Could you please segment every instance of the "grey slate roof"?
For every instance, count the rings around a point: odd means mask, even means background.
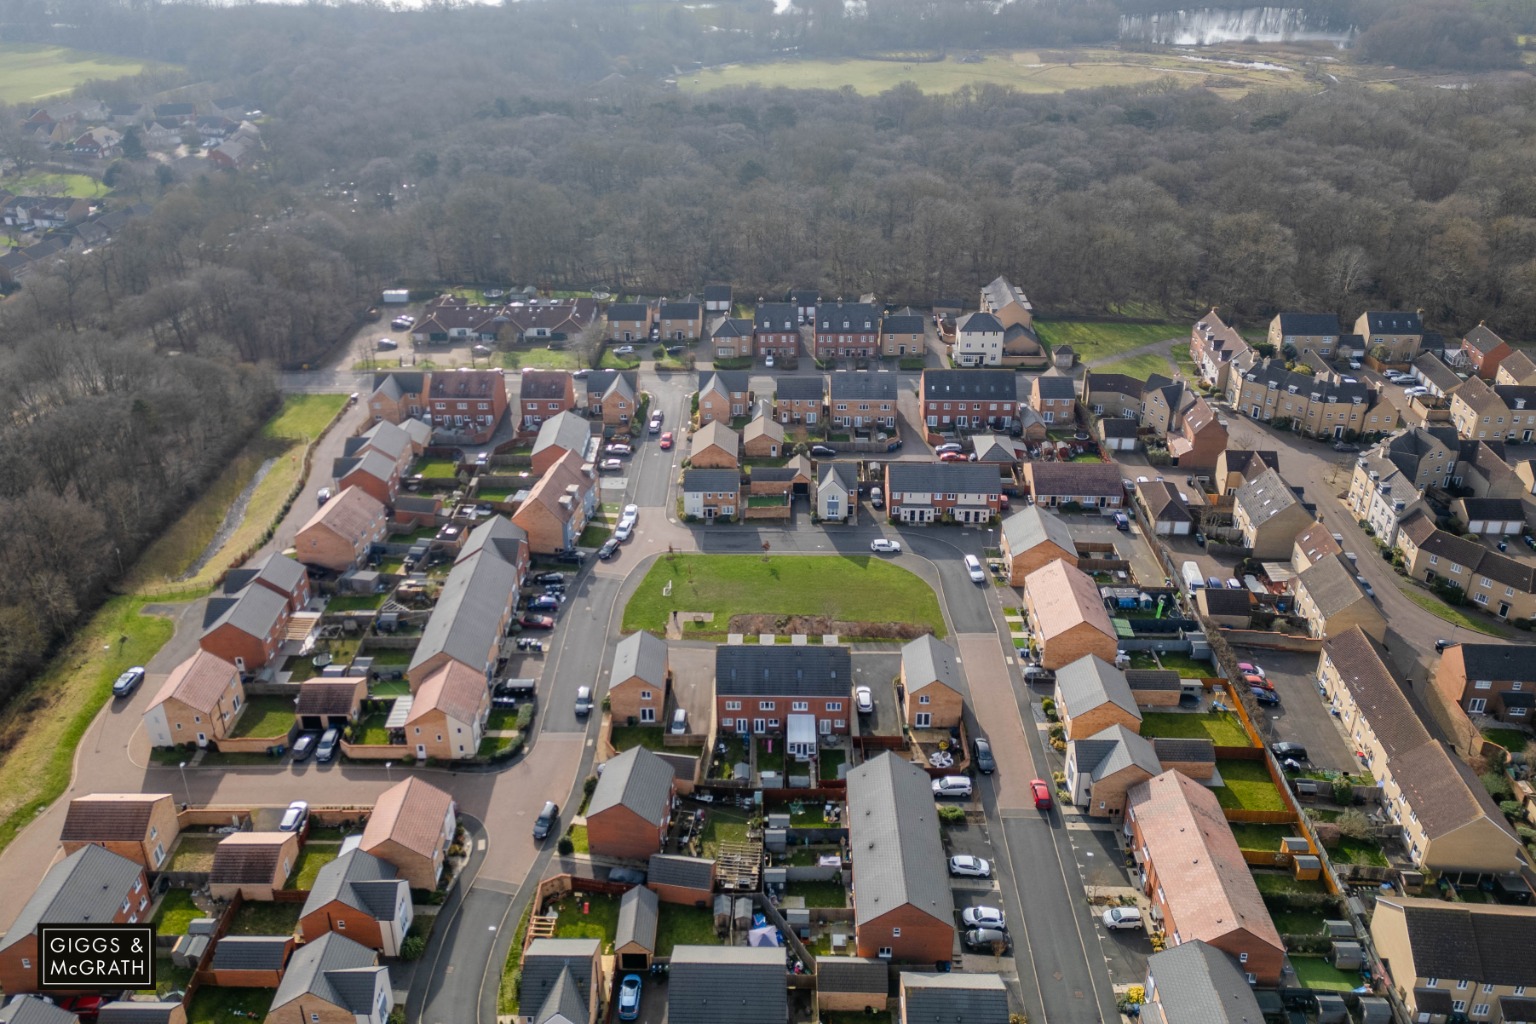
[[[296,949],[282,978],[272,1004],[274,1008],[309,995],[360,1014],[369,1014],[373,1011],[372,1000],[376,974],[383,972],[387,987],[388,969],[377,965],[376,952],[338,933],[327,933],[315,941],[306,943]]]
[[[628,890],[621,897],[613,947],[617,950],[633,943],[653,953],[656,948],[656,935],[659,911],[659,904],[656,892],[643,885],[636,885]]]
[[[1413,969],[1421,977],[1465,979],[1499,987],[1528,986],[1536,984],[1536,964],[1530,953],[1536,946],[1536,915],[1522,909],[1466,904],[1448,904],[1408,899],[1389,899],[1389,904],[1402,907],[1413,958]]]
[[[1487,354],[1505,343],[1502,338],[1484,324],[1480,324],[1466,334],[1463,340],[1482,353]]]
[[[1067,715],[1074,717],[1107,704],[1116,704],[1139,720],[1140,716],[1134,697],[1122,671],[1094,655],[1087,655],[1060,668],[1056,674],[1056,688]]]
[[[51,867],[25,904],[0,943],[33,933],[41,922],[64,924],[111,923],[123,899],[129,895],[142,869],[136,864],[97,845],[86,845]]]
[[[268,588],[260,586],[248,587],[236,597],[210,598],[205,609],[203,631],[205,635],[215,628],[229,624],[252,636],[264,638],[287,607],[286,599]]]
[[[609,306],[607,312],[607,319],[610,323],[618,321],[630,322],[647,320],[649,312],[649,306],[645,303],[614,303]]]
[[[784,950],[776,947],[679,946],[673,950],[667,985],[668,1021],[673,1024],[784,1024],[789,1015]]]
[[[1290,487],[1274,469],[1267,469],[1237,490],[1234,500],[1246,510],[1253,525],[1257,527],[1289,508],[1299,505],[1300,501]]]
[[[878,329],[879,311],[873,304],[852,302],[819,302],[816,309],[816,333],[838,333],[844,331],[874,331]]]
[[[706,890],[712,888],[714,875],[714,861],[707,859],[677,855],[653,854],[649,860],[647,878],[648,882]]]
[[[1198,592],[1197,599],[1203,606],[1208,615],[1245,615],[1251,613],[1253,598],[1247,590],[1214,589],[1204,588]]]
[[[1180,674],[1175,670],[1152,669],[1127,669],[1124,673],[1128,684],[1132,691],[1168,691],[1181,689]]]
[[[1421,378],[1435,385],[1442,391],[1449,391],[1464,382],[1441,358],[1430,352],[1422,352],[1412,361],[1412,366]]]
[[[786,303],[761,303],[756,306],[754,317],[754,327],[756,332],[775,333],[794,332],[798,330],[798,321],[799,313],[797,305],[793,302]]]
[[[291,936],[224,936],[215,946],[212,964],[213,970],[249,970],[272,971],[281,970],[287,960]]]
[[[1281,312],[1278,316],[1282,336],[1331,336],[1336,337],[1340,334],[1341,326],[1337,315],[1330,313]]]
[[[882,333],[891,334],[910,334],[923,335],[926,330],[926,319],[920,314],[888,314],[882,318]]]
[[[735,371],[717,370],[701,376],[700,393],[716,391],[729,397],[732,393],[744,394],[750,390],[749,375],[744,371]]]
[[[662,319],[681,319],[686,320],[695,319],[702,315],[703,304],[691,296],[680,300],[664,301],[659,305],[659,314]]]
[[[682,490],[686,493],[724,492],[728,493],[737,491],[740,486],[740,472],[735,469],[690,468],[683,472],[681,480]]]
[[[75,1014],[65,1010],[53,1003],[32,995],[23,995],[12,998],[4,1007],[0,1007],[0,1024],[78,1024],[78,1019]]]
[[[1515,681],[1536,681],[1536,658],[1532,658],[1527,647],[1509,645],[1462,643],[1458,647],[1469,680]]]
[[[1135,420],[1121,417],[1101,419],[1099,423],[1102,436],[1107,439],[1135,438],[1139,434],[1139,423]]]
[[[386,921],[394,917],[401,880],[392,864],[359,849],[353,849],[322,867],[302,908],[301,917],[319,910],[335,900],[369,914],[377,920]]]
[[[862,371],[838,371],[829,376],[829,396],[831,401],[882,401],[894,403],[897,399],[897,374]]]
[[[413,656],[410,671],[441,652],[475,670],[485,669],[485,660],[501,630],[501,616],[510,601],[514,600],[520,582],[518,569],[507,553],[516,545],[502,542],[516,539],[526,544],[526,532],[499,515],[473,530],[460,560],[451,570]]]
[[[1469,521],[1475,519],[1506,521],[1524,521],[1524,503],[1518,499],[1482,498],[1465,498],[1460,500]]]
[[[922,373],[922,396],[928,400],[975,400],[1001,402],[1016,402],[1018,395],[1017,375],[1011,370],[969,369],[934,370],[929,369]]]
[[[660,688],[665,682],[668,660],[668,651],[666,642],[643,629],[623,639],[617,647],[610,679],[610,686],[622,682],[632,677],[637,677]]]
[[[1416,312],[1396,311],[1368,311],[1365,315],[1367,323],[1367,330],[1372,334],[1403,335],[1423,334],[1422,320]]]
[[[592,434],[588,420],[570,411],[564,411],[544,421],[540,426],[532,451],[536,454],[552,446],[568,451],[573,451],[584,457]]]
[[[586,1024],[589,1016],[584,995],[577,985],[569,968],[563,968],[557,977],[555,983],[532,1018],[533,1024]]]
[[[1096,496],[1109,497],[1123,497],[1123,480],[1121,467],[1114,463],[1029,462],[1027,466],[1028,478],[1032,483],[1037,497],[1055,495],[1068,498]]]
[[[952,926],[954,905],[948,881],[944,849],[940,839],[930,777],[922,769],[889,752],[847,773],[847,817],[855,891],[855,922],[857,928],[905,905]]]
[[[754,483],[785,483],[792,482],[798,475],[797,470],[790,466],[778,467],[757,466],[752,468],[751,479]]]
[[[777,398],[784,401],[818,401],[824,399],[826,385],[823,376],[792,376],[779,378],[776,383]]]
[[[730,301],[732,297],[732,286],[728,284],[715,284],[704,286],[703,295],[706,302],[717,301]]]
[[[1068,526],[1060,516],[1039,506],[1027,506],[1003,520],[1001,526],[1002,536],[1010,553],[1015,556],[1030,550],[1044,542],[1051,542],[1070,554],[1076,551]]]
[[[985,495],[1001,493],[1000,475],[996,466],[992,464],[957,462],[944,463],[890,462],[887,466],[888,497],[892,494],[977,493]]]
[[[1071,399],[1076,397],[1075,383],[1073,378],[1067,376],[1046,374],[1036,378],[1036,387],[1042,399]]]
[[[857,491],[857,470],[853,463],[824,461],[817,464],[817,491],[820,492],[830,481],[845,492],[851,494]]]
[[[953,649],[930,635],[925,635],[906,644],[901,648],[902,667],[908,688],[914,692],[933,682],[938,682],[957,692],[961,692],[962,678]]]
[[[977,311],[965,315],[957,321],[957,329],[961,331],[1002,333],[1003,325],[993,314],[983,311]]]
[[[1007,1024],[1009,1012],[1007,989],[999,974],[961,973],[929,974],[902,972],[901,983],[905,998],[905,1024],[954,1024],[958,1021],[967,1024]]]
[[[1215,763],[1214,744],[1212,740],[1191,738],[1187,739],[1158,737],[1152,740],[1153,750],[1160,763]]]
[[[1249,382],[1263,382],[1268,388],[1279,391],[1287,391],[1294,386],[1298,395],[1309,395],[1316,393],[1329,403],[1348,403],[1356,399],[1366,403],[1370,396],[1370,388],[1365,382],[1345,383],[1340,380],[1324,380],[1318,377],[1305,375],[1286,368],[1284,361],[1274,357],[1256,366],[1243,376]]]
[[[393,371],[384,373],[375,373],[372,389],[376,391],[382,388],[393,398],[397,399],[408,394],[420,394],[425,391],[426,377],[425,372],[412,372]]]
[[[817,962],[816,980],[818,992],[845,994],[862,994],[877,997],[871,1005],[878,1005],[889,993],[889,968],[886,961],[873,958],[833,956],[823,958]]]
[[[1342,555],[1329,555],[1320,559],[1298,575],[1298,584],[1304,588],[1323,617],[1329,617],[1361,601],[1369,600]]]
[[[222,589],[225,594],[232,595],[259,580],[269,584],[286,593],[290,593],[299,587],[306,574],[304,567],[300,563],[275,552],[260,563],[248,569],[233,570],[227,574]]]
[[[725,318],[714,330],[712,337],[716,339],[729,338],[750,337],[753,332],[753,325],[751,319],[739,318]]]
[[[1161,774],[1162,768],[1151,742],[1121,725],[1117,724],[1076,743],[1078,769],[1089,771],[1094,781],[1104,780],[1127,768],[1140,767],[1149,777]]]
[[[1175,1020],[1192,1024],[1258,1024],[1264,1017],[1253,991],[1240,970],[1229,955],[1200,940],[1192,940],[1152,955],[1147,962],[1148,974],[1155,986],[1157,1001],[1176,1010]]]
[[[647,822],[660,822],[667,813],[675,776],[672,766],[644,747],[635,747],[621,753],[608,761],[590,800],[587,812],[587,818],[619,806],[626,807]]]
[[[809,697],[848,697],[851,692],[852,677],[850,649],[840,646],[804,646],[725,645],[716,648],[715,669],[715,691],[718,696]]]
[[[596,938],[562,939],[539,938],[530,943],[523,957],[520,1002],[525,1007],[543,1007],[545,1000],[558,983],[562,974],[568,972],[582,994],[591,991],[592,973],[602,943]]]
[[[100,1024],[169,1024],[173,1014],[182,1009],[183,1004],[179,1002],[145,1001],[134,1001],[120,1000],[104,1004],[101,1008],[98,1020]]]

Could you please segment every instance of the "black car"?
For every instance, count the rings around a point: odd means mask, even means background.
[[[1281,699],[1275,691],[1258,687],[1251,687],[1250,691],[1256,702],[1261,705],[1266,706],[1277,706],[1281,704]]]
[[[555,560],[567,564],[581,565],[584,561],[585,557],[585,553],[575,548],[563,548],[555,551],[554,556]]]
[[[535,840],[544,840],[559,823],[559,806],[552,801],[546,801],[533,827],[532,835]]]
[[[1446,648],[1452,645],[1452,641],[1445,638],[1440,638],[1435,641],[1434,648],[1437,653],[1443,653]]]
[[[996,762],[987,739],[978,737],[973,740],[973,757],[977,770],[985,774],[992,774],[996,769]]]
[[[608,881],[622,884],[643,885],[647,878],[646,872],[633,868],[622,867],[611,869],[608,876]]]
[[[838,455],[837,451],[825,445],[813,445],[810,449],[810,455],[820,458],[832,458]]]
[[[1279,741],[1271,744],[1270,749],[1275,756],[1282,761],[1291,760],[1299,763],[1308,761],[1308,751],[1302,744],[1290,741]]]
[[[547,585],[562,584],[566,583],[566,574],[559,572],[544,572],[534,576],[534,582]]]
[[[899,438],[889,442],[886,449],[887,452],[893,452],[903,448],[903,441]]]
[[[619,550],[621,542],[617,538],[611,537],[601,546],[598,552],[598,558],[601,560],[608,560]]]

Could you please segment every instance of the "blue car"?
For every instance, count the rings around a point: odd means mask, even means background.
[[[622,1021],[633,1021],[638,1019],[641,999],[642,979],[638,974],[628,974],[621,981],[618,999],[618,1019]]]

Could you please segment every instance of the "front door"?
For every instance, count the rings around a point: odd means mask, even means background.
[[[1344,427],[1341,425],[1336,425],[1334,428],[1334,433],[1333,435],[1335,439],[1342,439],[1344,431]]]
[[[427,756],[427,749],[425,745],[419,742],[416,746],[416,758],[419,760],[424,760]]]
[[[206,747],[208,744],[206,733],[200,732],[197,735],[197,743],[199,747]]]
[[[1505,602],[1500,602],[1498,606],[1498,611],[1497,613],[1500,618],[1507,618],[1510,610],[1510,605]]]
[[[766,720],[762,718],[755,718],[753,721],[753,733],[762,734],[766,729]]]

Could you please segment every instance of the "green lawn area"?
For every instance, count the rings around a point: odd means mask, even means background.
[[[1518,729],[1490,727],[1482,729],[1482,734],[1486,739],[1498,744],[1512,753],[1517,753],[1523,751],[1526,745],[1532,738],[1530,734]]]
[[[275,989],[218,987],[209,983],[199,987],[192,1000],[187,1013],[188,1024],[229,1024],[239,1018],[251,1018],[259,1020],[265,1017],[275,996]]]
[[[660,903],[658,914],[656,955],[668,958],[676,945],[718,945],[720,941],[714,930],[713,912],[710,908],[687,907],[671,903]]]
[[[1092,368],[1094,372],[1122,374],[1144,380],[1155,373],[1168,377],[1172,376],[1173,366],[1166,357],[1153,353],[1144,353],[1139,355],[1116,360]]]
[[[518,715],[517,708],[493,708],[489,714],[486,727],[487,731],[506,731],[515,729]]]
[[[839,908],[847,906],[847,891],[839,880],[826,881],[801,881],[790,883],[787,890],[787,895],[804,897],[807,908]]]
[[[450,459],[424,459],[413,467],[413,472],[420,475],[425,479],[453,479],[457,477],[460,464]]]
[[[223,837],[212,833],[191,833],[183,832],[171,854],[166,870],[172,872],[205,872],[211,869],[215,849]]]
[[[613,528],[600,522],[589,522],[584,528],[577,541],[577,545],[581,547],[599,547],[613,534]]]
[[[1387,867],[1390,862],[1377,843],[1359,840],[1348,837],[1342,837],[1338,846],[1328,851],[1334,862],[1379,867]]]
[[[519,742],[519,738],[515,736],[502,736],[498,737],[486,736],[482,740],[477,752],[476,756],[483,758],[489,758],[508,751]]]
[[[701,837],[702,857],[711,858],[715,856],[722,842],[745,842],[747,835],[747,816],[742,812],[721,808],[714,808],[707,813],[705,827]]]
[[[578,854],[588,854],[590,850],[588,829],[585,825],[572,825],[569,830],[568,835],[572,842],[574,852]]]
[[[1359,986],[1362,981],[1359,971],[1342,971],[1334,967],[1320,956],[1292,955],[1290,959],[1295,972],[1298,983],[1305,987],[1320,991],[1347,992]]]
[[[38,44],[11,43],[0,46],[0,102],[26,105],[33,101],[66,93],[93,79],[110,80],[139,74],[150,68],[170,66],[113,55]]]
[[[627,604],[623,624],[625,633],[643,629],[663,634],[671,610],[714,612],[711,633],[726,633],[731,615],[761,613],[824,615],[840,621],[917,623],[930,626],[938,637],[944,636],[944,623],[933,590],[915,574],[887,562],[865,556],[668,555],[658,559]],[[670,582],[670,595],[662,595]]]
[[[249,901],[242,905],[233,918],[228,934],[237,935],[286,935],[294,932],[303,906],[297,903],[273,903]]]
[[[1199,678],[1214,677],[1220,674],[1210,660],[1198,660],[1181,653],[1159,653],[1158,657],[1162,668],[1180,672],[1182,678]]]
[[[401,678],[397,679],[381,680],[372,684],[370,688],[370,696],[379,698],[408,695],[410,691],[408,680]]]
[[[375,594],[348,594],[331,597],[327,602],[326,611],[334,613],[377,610],[388,598],[388,593],[377,593]]]
[[[1252,746],[1237,716],[1227,712],[1194,712],[1190,713],[1152,712],[1142,714],[1142,735],[1149,737],[1180,738],[1205,738],[1220,746]]]
[[[193,903],[191,891],[183,889],[171,889],[164,895],[152,923],[160,935],[185,935],[190,921],[206,916]]]
[[[97,179],[86,174],[41,172],[7,179],[0,181],[0,187],[23,194],[65,195],[78,198],[95,199],[106,195],[110,190]],[[0,70],[0,83],[5,79],[5,72]],[[0,46],[0,54],[4,54],[4,48]]]
[[[353,728],[353,735],[358,743],[365,744],[389,744],[389,734],[385,726],[391,710],[385,710],[368,714],[359,718]]]
[[[1502,636],[1502,632],[1494,627],[1486,620],[1462,610],[1447,605],[1434,594],[1410,583],[1398,587],[1409,600],[1447,622],[1489,635]]]
[[[1117,323],[1037,320],[1034,325],[1040,338],[1052,349],[1069,343],[1076,352],[1080,362],[1089,362],[1114,356],[1129,350],[1175,338],[1188,339],[1190,329],[1188,324],[1165,323],[1159,324],[1129,324]]]
[[[336,394],[306,394],[286,396],[280,413],[262,427],[262,436],[272,439],[289,439],[303,441],[316,437],[346,404],[348,396]]]
[[[1324,920],[1328,919],[1328,915],[1319,910],[1289,910],[1271,910],[1271,917],[1278,931],[1283,935],[1306,936],[1314,936],[1322,933]]]
[[[413,659],[414,651],[409,649],[380,648],[366,650],[366,656],[372,658],[374,668],[387,667],[399,667],[408,666]]]
[[[191,968],[176,967],[167,950],[165,955],[157,955],[155,963],[155,995],[161,997],[175,991],[185,992],[193,973]]]
[[[502,365],[509,369],[529,368],[546,369],[566,369],[573,370],[579,368],[579,361],[576,353],[569,351],[544,348],[522,348],[497,355]]]
[[[1230,822],[1231,829],[1241,849],[1268,852],[1278,852],[1282,839],[1298,835],[1297,829],[1287,825],[1271,825],[1235,822]]]
[[[321,869],[340,855],[340,842],[322,842],[308,841],[302,849],[297,862],[287,884],[287,888],[302,890],[307,890],[312,888]]]
[[[611,731],[610,740],[616,751],[621,752],[636,746],[642,746],[652,751],[676,753],[700,756],[704,752],[701,746],[667,746],[664,741],[665,731],[660,725],[649,725],[625,726],[613,725]]]
[[[1286,805],[1262,761],[1217,760],[1217,770],[1225,784],[1214,789],[1222,807],[1269,811],[1285,810]]]
[[[837,779],[840,766],[846,761],[846,754],[841,750],[825,750],[820,753],[819,761],[820,769],[820,778],[824,781],[833,781]]]
[[[285,737],[296,722],[293,700],[283,697],[253,697],[248,700],[235,726],[230,733],[231,738],[254,737]]]
[[[616,354],[611,350],[605,350],[600,361],[599,368],[604,369],[630,370],[635,369],[640,365],[640,359],[633,357],[623,357]]]
[[[481,488],[476,491],[476,496],[478,500],[489,503],[503,503],[507,501],[514,495],[514,491],[505,489]]]
[[[596,938],[602,941],[606,953],[614,938],[617,921],[620,897],[602,894],[574,892],[565,895],[552,906],[559,913],[555,932],[555,938]]]
[[[1297,879],[1286,873],[1279,871],[1252,871],[1257,888],[1262,894],[1295,893],[1310,893],[1327,894],[1327,888],[1321,878],[1308,880]]]

